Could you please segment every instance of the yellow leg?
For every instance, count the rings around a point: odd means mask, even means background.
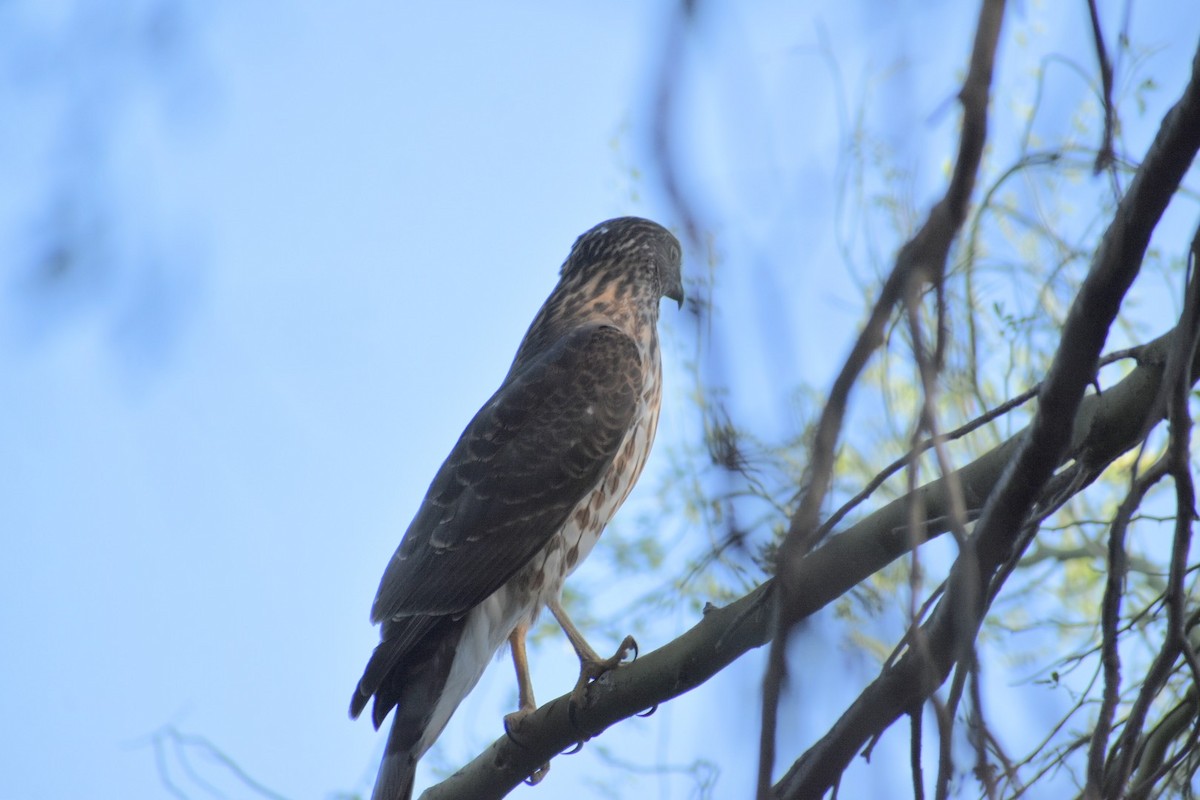
[[[535,711],[537,707],[530,675],[526,647],[526,638],[529,626],[526,622],[520,622],[509,636],[513,662],[517,679],[519,699],[518,710],[505,716],[505,727],[511,736],[514,729],[524,718]],[[539,783],[549,771],[549,764],[544,764],[525,780],[531,785]]]
[[[602,659],[587,642],[568,616],[560,601],[556,598],[546,604],[571,643],[580,660],[581,667],[579,679],[571,695],[571,703],[578,708],[586,707],[587,686],[590,682],[620,665],[631,650],[636,653],[637,645],[632,636],[626,636],[618,650],[611,658]]]
[[[522,622],[514,629],[509,638],[518,687],[519,699],[518,710],[506,716],[506,722],[510,728],[535,711],[537,707],[530,675],[526,647],[526,638],[528,631],[528,626],[527,622]]]

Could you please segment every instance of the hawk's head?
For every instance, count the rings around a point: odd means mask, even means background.
[[[655,299],[665,296],[682,305],[684,295],[681,279],[681,247],[675,236],[656,222],[636,217],[621,217],[602,222],[580,236],[574,244],[560,272],[563,282],[584,283],[604,272],[609,279],[639,287],[650,288]]]

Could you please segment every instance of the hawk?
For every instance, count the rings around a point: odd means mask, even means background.
[[[581,673],[571,699],[583,702],[588,681],[617,666],[634,643],[629,637],[611,659],[596,655],[560,605],[563,581],[589,553],[640,475],[655,436],[661,397],[661,365],[657,334],[660,299],[665,296],[682,305],[681,247],[670,231],[647,219],[628,217],[605,221],[578,237],[561,269],[558,283],[533,320],[500,387],[471,420],[437,474],[384,573],[371,612],[372,622],[381,624],[381,636],[351,700],[350,715],[356,719],[373,696],[372,721],[377,729],[392,709],[396,709],[372,800],[405,800],[411,796],[417,760],[430,748],[459,704],[475,685],[492,656],[506,641],[510,643],[518,681],[519,709],[505,718],[511,726],[536,708],[526,657],[525,636],[544,605],[554,614],[581,660]]]

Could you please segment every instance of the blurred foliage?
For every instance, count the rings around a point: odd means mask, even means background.
[[[198,273],[198,258],[186,239],[193,231],[171,230],[167,215],[156,213],[165,200],[154,160],[153,131],[180,137],[204,119],[211,93],[203,56],[205,4],[184,0],[141,0],[116,4],[9,2],[0,6],[0,107],[20,110],[20,125],[0,126],[0,169],[6,176],[5,194],[0,207],[0,246],[13,257],[0,269],[0,288],[19,302],[8,304],[15,333],[36,342],[83,318],[98,320],[125,364],[160,364],[186,318]]]

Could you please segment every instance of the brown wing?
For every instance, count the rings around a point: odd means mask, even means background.
[[[425,498],[383,576],[371,614],[375,623],[420,614],[463,614],[498,589],[551,539],[574,507],[601,479],[633,421],[644,370],[635,341],[612,326],[592,325],[571,332],[519,368],[474,417],[434,479]]]

